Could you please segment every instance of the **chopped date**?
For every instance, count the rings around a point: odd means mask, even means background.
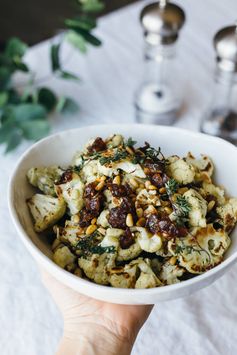
[[[125,232],[120,238],[120,247],[123,249],[127,249],[133,244],[135,243],[134,238],[129,228],[126,228]]]
[[[126,227],[126,222],[127,212],[120,206],[121,207],[117,207],[111,208],[109,213],[108,220],[109,224],[114,228],[118,228],[125,229]]]
[[[113,183],[108,186],[111,192],[113,197],[125,197],[127,194],[127,188],[123,185],[113,184]]]
[[[85,198],[85,206],[86,210],[91,211],[94,215],[94,217],[97,217],[102,209],[103,205],[103,196],[100,194],[98,194],[98,195],[92,198]]]
[[[111,208],[110,211],[109,215],[108,220],[110,224],[113,228],[118,228],[125,229],[126,227],[126,218],[128,213],[131,213],[135,222],[137,218],[134,203],[132,200],[127,197],[123,197],[122,200],[121,205],[118,207]]]
[[[84,207],[80,212],[80,219],[79,223],[80,227],[84,228],[85,227],[89,226],[91,222],[91,221],[95,216],[93,212],[94,211],[89,211]]]
[[[187,230],[185,227],[181,227],[177,226],[170,220],[168,216],[160,216],[157,214],[151,214],[148,218],[146,224],[147,228],[154,234],[158,232],[163,233],[163,237],[164,236],[168,239],[170,239],[174,237],[182,237],[186,236],[187,232]]]
[[[158,162],[154,162],[150,159],[147,159],[144,164],[144,166],[146,169],[148,175],[152,175],[156,173],[160,173],[164,171],[164,165],[163,161]]]
[[[90,183],[85,186],[84,195],[85,198],[90,198],[94,197],[97,193],[96,189],[95,191],[96,184],[92,182],[93,183]]]
[[[72,180],[73,176],[73,173],[71,169],[67,169],[61,176],[59,180],[56,183],[56,185],[64,184]]]
[[[162,176],[160,173],[156,173],[152,175],[151,174],[150,179],[151,183],[158,188],[160,188],[164,186],[164,184]]]
[[[89,153],[91,154],[94,153],[102,151],[107,149],[106,144],[101,137],[97,137],[92,144],[93,145],[91,145],[87,148]]]

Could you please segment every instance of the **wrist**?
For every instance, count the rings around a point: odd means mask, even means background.
[[[115,328],[114,325],[109,330],[107,326],[100,324],[96,324],[93,320],[93,323],[83,323],[85,322],[74,324],[65,322],[63,339],[62,338],[57,355],[79,355],[83,354],[92,355],[118,355],[116,354],[126,355],[130,354],[131,350],[137,334],[134,332],[132,333],[122,329]]]

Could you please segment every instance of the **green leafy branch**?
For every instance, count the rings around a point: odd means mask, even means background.
[[[9,152],[15,149],[24,139],[34,141],[38,140],[47,135],[50,130],[50,126],[48,118],[53,111],[65,114],[75,113],[78,109],[78,105],[73,99],[66,97],[58,97],[50,88],[44,87],[36,87],[37,83],[33,80],[23,88],[17,90],[13,85],[13,75],[18,71],[26,73],[30,73],[30,69],[24,61],[24,56],[28,49],[28,45],[17,38],[11,38],[7,43],[4,51],[0,52],[0,144],[6,144],[5,152]],[[67,40],[77,49],[84,53],[86,52],[88,43],[95,46],[101,45],[101,41],[90,32],[96,27],[96,21],[93,14],[99,11],[104,7],[102,2],[98,0],[78,0],[78,15],[72,19],[66,19],[64,23],[66,30],[60,38],[59,42],[52,45],[50,51],[51,66],[53,74],[63,79],[78,80],[78,77],[73,73],[68,72],[63,69],[60,57],[60,52],[63,40]]]

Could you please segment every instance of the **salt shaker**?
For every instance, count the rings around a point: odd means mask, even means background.
[[[168,125],[173,123],[181,106],[182,101],[180,83],[178,79],[177,64],[179,64],[176,54],[176,45],[179,32],[185,21],[185,12],[178,6],[165,0],[161,0],[158,2],[152,3],[148,5],[142,10],[140,18],[144,33],[145,43],[145,65],[144,78],[135,95],[135,99],[136,117],[138,122],[163,124]]]
[[[237,62],[237,26],[230,26],[224,28],[217,32],[214,38],[214,46],[216,53],[216,69],[214,81],[213,96],[210,107],[205,112],[201,126],[201,131],[216,136],[218,136],[230,141],[235,144],[237,143],[237,96],[234,90],[237,89],[236,84]]]

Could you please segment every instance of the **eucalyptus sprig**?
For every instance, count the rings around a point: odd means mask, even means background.
[[[37,87],[37,81],[32,80],[24,87],[17,89],[13,84],[13,76],[17,72],[31,73],[30,69],[24,61],[24,57],[28,49],[28,45],[17,38],[11,38],[7,43],[4,51],[0,52],[0,144],[5,144],[6,148],[5,152],[9,152],[15,149],[24,139],[35,141],[47,135],[50,130],[50,126],[48,118],[53,111],[60,112],[64,114],[77,112],[79,106],[73,99],[66,97],[58,97],[50,88],[44,87]],[[60,40],[52,45],[50,51],[51,66],[53,74],[63,79],[78,80],[77,75],[64,70],[61,59],[60,53],[63,40],[68,41],[82,53],[86,52],[88,43],[97,46],[101,45],[101,41],[90,32],[96,27],[95,13],[103,8],[103,3],[98,0],[78,0],[78,13],[76,17],[72,19],[67,19],[63,22],[67,30],[60,36]]]

